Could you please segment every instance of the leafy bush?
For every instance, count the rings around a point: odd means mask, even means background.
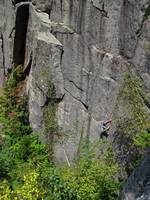
[[[80,148],[80,156],[71,167],[67,166],[55,166],[52,160],[50,162],[50,154],[52,149],[48,147],[49,143],[45,145],[40,142],[38,138],[38,134],[33,132],[28,123],[27,100],[25,97],[19,97],[15,87],[18,87],[18,81],[22,81],[23,76],[19,66],[19,72],[17,68],[12,73],[7,83],[3,92],[0,97],[0,135],[2,135],[4,140],[0,147],[0,199],[6,200],[13,199],[19,200],[23,199],[32,200],[84,200],[116,200],[120,186],[118,178],[118,166],[113,162],[112,155],[110,151],[99,159],[95,156],[93,145],[88,142],[90,149],[87,149],[87,145],[82,145],[82,151]],[[45,108],[45,135],[49,137],[48,139],[54,139],[51,137],[58,132],[58,126],[56,122],[55,116],[57,105],[55,102],[51,102],[51,106]]]
[[[22,178],[22,183],[18,184],[17,186],[17,183],[13,189],[13,191],[10,187],[10,183],[9,185],[8,181],[4,180],[1,182],[0,183],[0,197],[5,200],[12,199],[21,200],[25,199],[32,200],[42,199],[43,192],[41,188],[39,187],[37,179],[38,178],[38,174],[34,171],[30,171],[29,173],[24,175]]]
[[[117,199],[117,198],[119,191],[121,185],[119,179],[119,167],[118,165],[114,163],[113,158],[111,144],[108,142],[92,142],[88,141],[89,150],[86,146],[87,141],[85,140],[81,146],[80,155],[78,159],[76,161],[73,166],[70,167],[66,166],[60,168],[61,176],[64,181],[68,183],[69,187],[73,188],[76,191],[78,200],[91,200],[89,199],[96,200],[113,200]],[[98,156],[98,150],[103,148],[104,146],[108,148],[102,153]]]

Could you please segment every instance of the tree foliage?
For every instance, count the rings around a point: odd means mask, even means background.
[[[150,122],[148,112],[148,110],[145,104],[146,101],[148,101],[148,97],[147,94],[146,89],[143,84],[141,79],[133,72],[131,68],[129,68],[125,75],[119,90],[118,96],[115,107],[115,116],[114,114],[116,125],[116,136],[115,140],[117,141],[119,149],[119,153],[122,157],[122,162],[126,162],[125,166],[126,165],[130,173],[134,167],[134,162],[135,164],[139,157],[140,159],[140,155],[142,148],[144,149],[150,146],[150,135],[148,131],[148,130],[150,126]]]
[[[8,200],[12,199],[21,200],[27,199],[28,200],[89,200],[116,200],[120,186],[120,183],[117,176],[118,166],[112,161],[108,160],[108,156],[112,155],[108,153],[104,158],[98,159],[90,150],[81,154],[81,155],[71,167],[65,166],[56,166],[53,161],[50,160],[50,148],[40,142],[37,133],[34,133],[29,125],[28,118],[27,103],[27,99],[24,95],[22,96],[18,95],[19,83],[24,79],[21,66],[14,69],[0,96],[0,133],[2,140],[0,144],[0,200]],[[46,108],[45,113],[45,134],[54,134],[58,128],[56,123],[55,114],[56,108],[54,103],[50,109]]]

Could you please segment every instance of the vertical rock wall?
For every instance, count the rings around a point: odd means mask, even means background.
[[[82,132],[92,139],[98,139],[99,135],[98,120],[104,120],[111,117],[114,104],[119,85],[127,66],[132,65],[142,78],[146,86],[150,89],[150,36],[149,1],[145,0],[83,0],[51,0],[47,1],[43,0],[24,1],[18,0],[14,1],[6,0],[0,1],[0,83],[1,85],[13,65],[23,64],[24,68],[24,73],[26,73],[27,85],[27,93],[29,97],[29,104],[30,122],[34,130],[41,130],[43,126],[43,107],[47,103],[49,82],[50,81],[54,84],[56,91],[56,98],[59,102],[57,115],[59,124],[63,127],[66,133],[76,136],[74,140],[66,143],[66,151],[71,158],[74,153],[73,146],[78,140]],[[57,147],[56,153],[60,159],[64,159],[61,147]]]

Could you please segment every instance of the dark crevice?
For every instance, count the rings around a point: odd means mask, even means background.
[[[63,14],[63,5],[62,7],[63,3],[62,0],[60,0],[60,4],[61,14],[61,18]]]
[[[54,3],[55,5],[55,0],[51,0],[51,2],[47,7],[49,11],[48,10],[49,14],[48,12],[49,16],[49,20],[51,17],[51,15],[54,5],[55,7]]]
[[[12,38],[12,36],[15,30],[15,27],[13,27],[9,35],[9,38]]]
[[[88,104],[87,106],[84,102],[80,101],[87,111],[89,107],[88,108]]]
[[[144,103],[147,107],[148,108],[150,109],[150,101],[144,98],[143,99]]]
[[[64,50],[62,48],[60,59],[60,64],[62,64],[63,54],[64,54]]]
[[[4,41],[2,33],[1,34],[1,38],[0,38],[2,42],[1,48],[2,50],[3,59],[3,63],[4,75],[5,77],[5,61],[4,48]]]
[[[59,104],[62,100],[63,102],[63,100],[65,96],[65,94],[63,94],[61,98],[56,98],[56,97],[52,99],[52,98],[47,95],[46,96],[46,101],[43,107],[48,106],[51,102]],[[45,94],[38,86],[38,90],[39,89],[43,92],[44,96]]]
[[[67,91],[71,96],[82,104],[87,111],[88,109],[88,105],[87,105],[78,98],[71,94],[71,92],[69,92],[65,87],[65,91]]]
[[[25,73],[27,77],[29,75],[32,63],[32,53],[30,54],[30,58],[29,62],[24,70],[24,75]]]
[[[64,99],[65,95],[64,93],[62,96],[63,97],[58,98],[58,96],[55,100],[56,103],[59,103]]]
[[[17,65],[22,65],[24,64],[25,54],[26,38],[28,22],[29,14],[29,5],[27,4],[23,5],[20,5],[22,6],[18,7],[16,18],[15,28],[16,32],[15,31],[14,48],[14,64]]]
[[[96,9],[102,13],[100,14],[104,17],[109,18],[108,13],[105,9],[105,4],[103,2],[102,7],[103,8],[100,8],[94,5],[93,2],[91,2]]]
[[[50,20],[50,18],[51,8],[48,6],[47,5],[43,11],[44,13],[48,14]]]
[[[84,90],[77,85],[73,80],[69,80],[69,82],[73,84],[76,88],[83,92]]]
[[[50,18],[53,6],[53,0],[51,0],[51,2],[45,5],[45,7],[43,11],[44,12],[48,14],[49,16],[49,20]]]

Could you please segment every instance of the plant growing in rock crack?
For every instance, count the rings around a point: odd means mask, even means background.
[[[150,134],[148,134],[149,121],[148,118],[148,112],[145,105],[145,100],[149,99],[146,93],[146,89],[143,84],[140,78],[134,73],[133,72],[131,67],[129,67],[129,68],[125,75],[119,90],[118,97],[116,102],[114,118],[115,118],[116,127],[115,140],[114,140],[117,145],[117,147],[119,150],[118,155],[121,162],[124,163],[127,173],[131,174],[130,173],[133,169],[142,152],[142,148],[146,148],[146,147],[150,146]]]
[[[52,160],[53,156],[53,146],[55,142],[56,137],[58,137],[59,132],[59,128],[56,117],[57,105],[58,104],[55,103],[48,105],[45,107],[44,108],[44,137],[46,138],[46,142],[49,154],[49,156]]]
[[[43,109],[44,117],[44,129],[43,133],[46,138],[47,148],[48,146],[49,157],[52,158],[53,156],[53,149],[54,141],[59,132],[59,126],[57,122],[56,115],[58,104],[56,101],[56,94],[54,84],[50,81],[48,81],[48,87],[47,102],[48,100],[47,105],[45,105]]]

